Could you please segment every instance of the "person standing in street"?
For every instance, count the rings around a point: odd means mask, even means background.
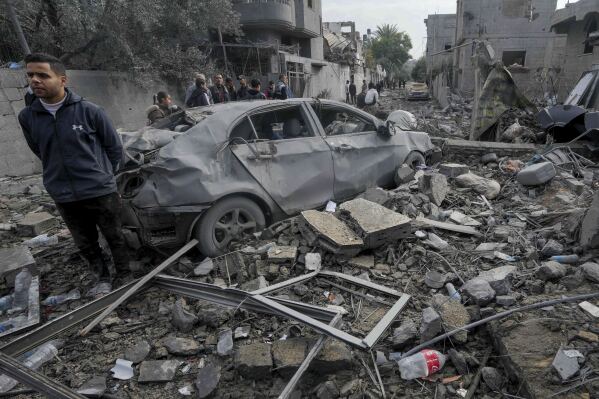
[[[366,80],[363,80],[363,85],[362,83],[361,91],[362,93],[366,93],[368,90],[368,86]]]
[[[351,81],[347,80],[345,85],[346,99],[346,103],[350,104],[351,103],[350,94],[350,82]]]
[[[196,79],[194,91],[192,92],[185,105],[186,107],[191,108],[202,106],[207,106],[212,104],[211,101],[210,91],[207,88],[205,79],[202,74],[202,76]]]
[[[251,87],[248,91],[246,97],[243,99],[250,100],[266,100],[266,96],[265,94],[261,92],[261,84],[260,80],[256,79],[252,79],[250,83]]]
[[[216,104],[221,103],[225,103],[230,101],[229,93],[223,83],[223,76],[220,74],[216,74],[214,77],[214,85],[210,87],[210,91],[213,103]]]
[[[352,80],[349,86],[350,99],[350,103],[353,105],[357,104],[356,103],[356,100],[357,88],[353,80]]]
[[[289,99],[294,97],[292,92],[288,85],[288,78],[286,74],[281,74],[275,88],[275,99],[284,100]]]
[[[376,111],[376,106],[379,101],[379,95],[374,83],[371,82],[369,85],[369,89],[366,94],[364,101],[365,101],[365,105],[364,110],[374,115]]]
[[[102,281],[110,281],[110,273],[99,244],[98,227],[108,242],[116,270],[129,270],[129,257],[121,227],[121,198],[117,191],[115,175],[122,157],[122,142],[110,120],[100,107],[83,99],[66,87],[67,79],[65,67],[56,57],[38,53],[25,56],[26,71],[29,83],[36,98],[19,113],[18,119],[28,145],[33,152],[42,162],[44,186],[54,201],[81,254],[89,264],[96,278]]]
[[[247,96],[248,92],[248,89],[247,82],[244,76],[241,74],[238,78],[240,85],[240,87],[236,94],[236,97],[240,100],[245,100]]]
[[[275,99],[275,82],[271,80],[272,81],[269,81],[267,89],[264,92],[266,99],[271,100]]]
[[[228,94],[229,92],[229,97],[230,101],[236,101],[244,99],[242,98],[238,98],[237,92],[232,78],[228,77],[225,80],[225,89],[226,87]]]

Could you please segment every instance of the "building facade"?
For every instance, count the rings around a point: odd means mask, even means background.
[[[599,0],[579,0],[578,2],[569,4],[564,8],[556,11],[551,20],[551,28],[556,34],[565,36],[565,49],[561,57],[553,57],[553,61],[559,71],[556,75],[556,80],[558,100],[563,101],[585,71],[591,70],[594,65],[599,64],[599,21]]]
[[[555,35],[550,29],[552,17],[557,5],[557,0],[458,0],[455,39],[456,48],[453,53],[453,86],[466,95],[472,95],[474,88],[474,75],[475,67],[472,60],[474,53],[474,41],[483,40],[488,41],[494,51],[495,60],[502,61],[512,74],[520,87],[525,93],[537,87],[537,75],[541,74],[544,68],[548,43],[554,41]]]
[[[452,65],[453,61],[451,50],[454,44],[456,29],[456,14],[431,14],[424,21],[427,28],[427,42],[426,51],[427,71],[429,76],[438,71],[445,69]]]

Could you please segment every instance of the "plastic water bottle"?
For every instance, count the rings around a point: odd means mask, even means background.
[[[58,353],[58,349],[63,346],[63,341],[59,340],[54,340],[47,342],[34,351],[23,363],[26,367],[35,370],[39,369],[42,365],[55,357]],[[0,392],[3,393],[8,391],[18,384],[17,381],[5,375],[0,375]]]
[[[37,236],[29,240],[24,241],[24,244],[31,248],[35,248],[43,246],[49,246],[54,245],[58,243],[58,236],[48,236],[47,234],[44,234]]]
[[[6,311],[12,308],[13,302],[13,295],[6,295],[8,296],[1,297],[0,300],[0,311]]]
[[[15,285],[13,307],[14,310],[24,310],[28,308],[29,300],[29,289],[31,285],[32,280],[32,276],[29,269],[25,268],[16,275],[15,281]]]
[[[67,293],[48,297],[42,302],[43,305],[48,306],[56,306],[71,300],[76,300],[82,298],[79,290],[75,288]]]
[[[559,263],[566,264],[574,264],[578,263],[579,259],[578,255],[572,254],[574,255],[562,255],[554,256],[550,257],[549,261],[555,261]]]
[[[446,356],[436,350],[426,349],[418,353],[403,359],[398,362],[402,380],[412,380],[418,378],[423,378],[433,374],[441,370],[446,362]]]
[[[461,297],[460,293],[456,290],[454,285],[451,283],[446,283],[445,286],[448,292],[450,299],[457,302],[461,302]]]

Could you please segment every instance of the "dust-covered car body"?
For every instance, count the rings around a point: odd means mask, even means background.
[[[430,93],[428,87],[425,83],[413,83],[409,85],[407,95],[407,99],[411,101],[422,100],[430,100]]]
[[[153,246],[177,246],[196,236],[200,239],[200,249],[209,255],[221,252],[232,238],[309,209],[323,207],[329,200],[340,201],[350,198],[374,186],[391,186],[397,169],[411,153],[430,156],[434,148],[427,133],[403,131],[355,108],[339,102],[310,99],[294,99],[283,101],[244,101],[191,109],[167,123],[176,130],[187,130],[181,133],[147,128],[136,135],[124,139],[126,148],[131,149],[126,143],[154,132],[154,136],[172,136],[162,148],[144,153],[128,154],[142,166],[123,171],[118,177],[119,187],[124,203],[124,226],[138,235],[142,244]],[[212,213],[229,211],[232,206],[240,208],[220,219]],[[201,242],[212,239],[219,245],[203,246]],[[206,225],[209,221],[214,231],[206,233]]]

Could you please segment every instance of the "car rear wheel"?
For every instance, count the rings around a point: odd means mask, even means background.
[[[406,159],[403,164],[406,164],[412,168],[414,171],[418,166],[422,166],[426,165],[426,161],[424,155],[418,152],[411,152],[406,158]]]
[[[199,241],[198,247],[203,254],[210,257],[220,255],[226,252],[232,241],[239,240],[244,236],[262,230],[265,226],[265,217],[263,212],[259,206],[254,202],[246,198],[240,197],[231,197],[218,202],[205,213],[200,220],[194,231],[194,235]]]

